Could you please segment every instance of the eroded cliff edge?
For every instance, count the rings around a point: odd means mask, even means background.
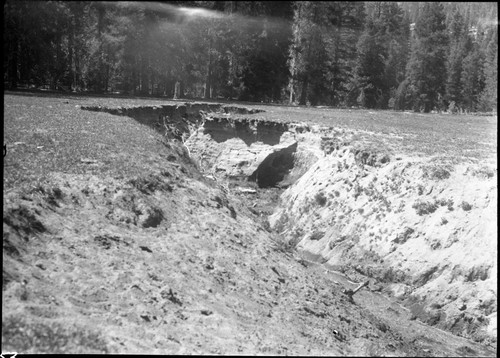
[[[414,156],[395,151],[386,144],[392,136],[366,132],[361,140],[356,131],[299,123],[287,123],[262,120],[253,116],[259,111],[207,103],[187,103],[154,108],[113,109],[116,113],[130,116],[161,130],[169,131],[167,124],[173,125],[200,170],[210,177],[242,182],[254,182],[260,188],[273,187],[286,188],[269,219],[270,226],[284,242],[296,247],[302,257],[322,264],[327,268],[355,276],[370,277],[373,289],[397,298],[410,309],[414,318],[462,336],[479,340],[496,340],[497,250],[497,171],[495,162],[440,155],[432,157]]]

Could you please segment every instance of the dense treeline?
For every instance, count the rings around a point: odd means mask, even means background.
[[[239,1],[179,1],[144,3],[138,2],[20,1],[7,0],[4,5],[4,87],[9,88],[24,87],[100,93],[118,92],[127,94],[190,98],[229,98],[239,100],[374,108],[423,111],[441,110],[492,111],[497,107],[497,54],[498,50],[497,3],[444,3],[434,2],[414,3],[377,2]]]

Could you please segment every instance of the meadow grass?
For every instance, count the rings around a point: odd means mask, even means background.
[[[463,158],[473,160],[496,157],[497,149],[497,116],[430,114],[395,111],[382,111],[358,109],[327,109],[296,107],[260,107],[268,111],[254,115],[269,120],[288,121],[303,121],[320,125],[336,127],[349,131],[356,131],[357,140],[371,142],[375,140],[373,133],[377,133],[379,142],[381,140],[395,152],[402,152],[410,155],[433,156],[452,156],[459,159]]]
[[[33,186],[52,171],[80,174],[110,175],[121,177],[129,177],[150,171],[154,167],[161,167],[168,150],[161,142],[162,138],[160,134],[128,117],[82,110],[79,106],[96,106],[121,107],[156,105],[176,102],[161,99],[100,97],[68,95],[15,93],[4,93],[4,142],[8,147],[8,153],[4,160],[4,190],[27,183]],[[496,157],[497,116],[483,116],[409,113],[405,112],[315,108],[248,104],[240,103],[246,107],[266,110],[251,117],[280,122],[303,122],[339,128],[346,132],[355,132],[355,140],[379,146],[384,145],[396,152],[402,152],[413,155],[442,156],[474,160]],[[250,115],[234,115],[234,117],[247,117]]]
[[[2,319],[2,342],[4,346],[2,350],[10,350],[24,353],[39,354],[43,354],[47,353],[54,354],[82,353],[99,354],[108,353],[108,348],[106,342],[100,333],[87,330],[81,327],[63,325],[56,321],[47,321],[43,322],[29,321],[23,317],[16,315],[7,317]]]
[[[26,184],[34,187],[51,172],[60,172],[78,174],[89,174],[127,178],[146,173],[155,167],[161,167],[170,152],[162,142],[162,136],[158,132],[127,117],[113,115],[101,112],[93,112],[82,110],[77,106],[93,101],[93,98],[60,98],[28,96],[14,96],[4,95],[4,144],[7,144],[7,154],[4,159],[4,190]]]

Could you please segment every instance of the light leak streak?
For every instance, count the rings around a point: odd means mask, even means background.
[[[247,27],[259,26],[263,22],[278,29],[283,28],[288,28],[292,25],[284,19],[267,17],[253,17],[235,13],[229,14],[223,12],[197,7],[180,7],[173,5],[157,2],[141,2],[135,1],[113,2],[102,1],[98,3],[104,6],[127,7],[139,9],[145,9],[165,15],[170,23],[181,24],[203,19],[215,19],[222,20],[224,19],[236,21],[240,26]]]

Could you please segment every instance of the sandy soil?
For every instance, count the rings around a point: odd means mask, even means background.
[[[383,353],[393,355],[454,355],[463,352],[493,354],[475,344],[443,332],[439,337],[428,327],[403,319],[410,328],[404,330],[393,318],[408,315],[398,307],[392,312],[390,303],[372,298],[369,292],[359,293],[351,303],[341,290],[353,285],[333,274],[310,267],[302,261],[278,250],[267,231],[255,224],[256,218],[247,210],[248,200],[228,197],[215,185],[188,179],[171,180],[167,177],[157,177],[157,183],[167,183],[172,189],[142,193],[130,185],[112,179],[54,174],[51,186],[41,193],[10,195],[6,200],[6,217],[13,219],[4,228],[3,349],[29,353],[52,352],[79,353],[116,352],[123,353],[214,354],[374,355]],[[163,219],[154,226],[154,208],[161,208]],[[55,187],[61,191],[57,199],[50,195]]]

